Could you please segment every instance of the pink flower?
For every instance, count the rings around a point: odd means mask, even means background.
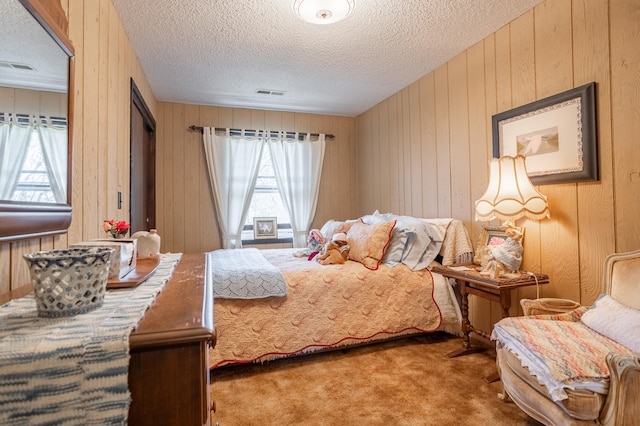
[[[504,238],[498,237],[491,237],[489,241],[488,245],[492,246],[496,246],[504,244],[505,240]]]

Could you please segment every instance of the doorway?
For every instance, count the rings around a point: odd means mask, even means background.
[[[140,231],[147,231],[156,227],[155,178],[155,156],[156,150],[155,131],[156,123],[133,79],[131,80],[130,153],[130,212],[131,234]]]

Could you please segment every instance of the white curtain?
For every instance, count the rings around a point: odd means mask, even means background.
[[[67,131],[66,127],[54,127],[50,118],[48,116],[46,126],[38,125],[37,129],[39,133],[42,150],[49,180],[56,203],[66,203],[67,197],[66,191],[67,177]]]
[[[264,144],[262,140],[256,137],[238,136],[230,136],[228,128],[225,136],[216,136],[214,128],[204,127],[203,132],[204,146],[209,174],[216,204],[219,224],[222,235],[223,248],[242,248],[241,234],[253,194]]]
[[[293,246],[297,248],[306,247],[309,228],[314,217],[318,198],[320,178],[322,169],[325,147],[325,135],[321,133],[316,141],[312,141],[308,133],[301,141],[297,133],[294,140],[282,137],[277,139],[271,138],[268,141],[273,166],[279,190],[284,204],[289,213],[293,234]]]
[[[18,182],[28,148],[30,135],[33,127],[29,125],[20,125],[15,121],[0,123],[0,199],[5,200],[11,200]]]

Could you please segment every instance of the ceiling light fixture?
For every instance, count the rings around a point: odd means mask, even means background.
[[[355,8],[355,0],[295,0],[293,4],[293,11],[302,19],[310,23],[324,25],[338,22],[346,18]]]
[[[287,91],[280,90],[260,89],[256,89],[255,93],[258,94],[264,95],[268,95],[283,96],[286,92]]]

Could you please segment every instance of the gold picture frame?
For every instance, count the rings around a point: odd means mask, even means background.
[[[483,225],[483,227],[480,233],[474,257],[474,263],[484,266],[486,264],[487,258],[493,248],[504,243],[508,237],[504,226]],[[515,227],[522,235],[521,243],[523,243],[525,227]]]

